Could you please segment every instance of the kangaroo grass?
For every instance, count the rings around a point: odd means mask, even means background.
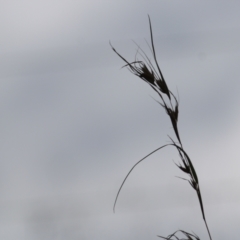
[[[135,60],[132,62],[127,61],[123,56],[118,53],[114,47],[110,44],[113,50],[126,64],[122,67],[127,67],[131,73],[138,77],[148,84],[157,94],[161,100],[156,100],[165,110],[170,119],[176,137],[176,141],[169,137],[171,142],[160,147],[156,149],[141,159],[135,164],[133,166],[127,174],[122,183],[118,191],[114,203],[113,210],[115,213],[116,204],[121,191],[128,177],[135,167],[140,163],[151,155],[160,150],[166,147],[171,146],[175,148],[178,152],[181,162],[175,165],[186,175],[187,173],[188,179],[182,178],[180,179],[187,180],[196,193],[198,198],[203,220],[205,224],[210,240],[212,239],[207,223],[204,211],[204,207],[202,199],[198,177],[195,169],[191,160],[187,153],[184,149],[180,137],[178,129],[179,102],[174,94],[170,91],[164,78],[156,57],[155,47],[154,46],[153,35],[150,17],[148,15],[149,22],[151,42],[150,49],[153,56],[154,62],[152,63],[150,59],[137,43],[135,43],[138,48],[135,56]],[[166,237],[158,236],[163,239],[170,240],[176,239],[179,240],[200,240],[199,236],[187,232],[182,230],[178,230]],[[179,238],[176,234],[180,233],[186,238]],[[137,57],[140,56],[140,59]]]

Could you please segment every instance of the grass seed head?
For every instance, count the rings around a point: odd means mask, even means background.
[[[142,79],[153,85],[155,85],[155,76],[153,71],[151,68],[151,72],[148,68],[145,63],[142,62],[140,66],[140,72],[138,76]]]
[[[166,94],[169,98],[170,100],[170,93],[168,87],[166,83],[163,79],[158,79],[156,83],[157,83],[157,85],[162,93]]]

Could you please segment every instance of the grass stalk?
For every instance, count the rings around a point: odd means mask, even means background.
[[[166,147],[171,146],[175,148],[178,152],[182,164],[175,164],[182,172],[188,176],[188,179],[182,178],[183,180],[187,180],[196,193],[198,199],[203,220],[205,224],[208,234],[210,240],[212,239],[208,225],[206,220],[200,187],[198,178],[197,173],[191,160],[187,153],[184,149],[181,141],[179,132],[178,127],[179,103],[176,96],[172,92],[168,87],[158,63],[155,50],[152,27],[150,18],[148,15],[151,42],[150,49],[153,56],[154,62],[152,63],[150,59],[142,49],[136,44],[138,48],[134,61],[132,62],[127,61],[123,56],[118,53],[114,47],[110,44],[113,50],[126,64],[122,67],[127,67],[130,71],[132,73],[148,84],[157,94],[161,100],[156,100],[165,111],[170,119],[173,129],[175,134],[176,140],[173,140],[173,138],[169,137],[171,142],[160,147],[156,149],[141,159],[136,163],[133,166],[127,174],[122,183],[118,191],[114,202],[113,211],[115,212],[117,201],[121,191],[127,179],[136,166],[146,159],[151,155],[160,150]],[[181,240],[201,240],[194,232],[193,234],[182,230],[178,230],[171,234],[167,237],[157,236],[163,239],[170,240],[176,239]],[[182,234],[185,238],[179,238],[177,234]],[[138,54],[141,57],[138,60]]]

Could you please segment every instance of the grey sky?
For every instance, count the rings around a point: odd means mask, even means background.
[[[1,118],[0,131],[1,135],[0,168],[0,238],[21,240],[76,239],[86,240],[157,239],[156,235],[166,236],[178,229],[196,232],[203,240],[207,238],[196,196],[187,183],[175,177],[182,174],[173,163],[178,161],[178,154],[169,148],[157,153],[137,167],[129,178],[120,195],[115,215],[112,209],[117,190],[129,169],[141,158],[156,148],[168,142],[168,135],[174,136],[169,120],[164,111],[151,97],[157,97],[148,85],[122,68],[124,64],[110,48],[109,42],[130,61],[134,60],[136,48],[132,40],[138,43],[149,53],[145,39],[149,41],[148,13],[151,18],[157,56],[165,78],[172,91],[179,94],[180,100],[179,128],[182,141],[193,162],[198,173],[206,214],[213,239],[238,239],[239,233],[240,211],[239,143],[240,137],[239,83],[240,39],[239,11],[240,5],[239,1],[169,1],[157,0],[109,1],[105,0],[93,1],[59,1],[45,0],[37,1],[2,1],[0,11],[0,100]]]

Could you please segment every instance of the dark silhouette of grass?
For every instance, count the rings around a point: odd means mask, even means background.
[[[136,44],[138,48],[135,58],[134,62],[129,62],[121,55],[117,52],[115,48],[110,44],[114,52],[126,63],[123,67],[127,67],[130,71],[132,73],[144,81],[159,95],[160,101],[156,100],[165,110],[170,119],[177,140],[173,140],[170,136],[169,138],[171,142],[160,147],[156,149],[137,162],[130,170],[124,179],[117,193],[113,207],[113,211],[115,212],[116,204],[120,193],[122,188],[128,177],[135,167],[144,160],[157,151],[163,148],[170,146],[174,147],[178,152],[181,160],[181,164],[175,164],[179,169],[188,176],[188,179],[182,178],[184,180],[188,181],[196,193],[198,198],[203,220],[205,224],[210,240],[212,239],[207,223],[205,215],[204,208],[198,177],[195,169],[191,160],[187,153],[184,149],[180,137],[177,122],[178,124],[179,103],[175,95],[170,91],[164,78],[156,57],[156,54],[153,39],[153,35],[150,17],[148,15],[149,21],[151,44],[150,49],[153,55],[154,63],[152,63],[150,59],[140,47]],[[170,240],[176,239],[179,240],[201,240],[196,234],[192,234],[182,230],[178,230],[171,234],[167,237],[157,236],[163,239]],[[180,239],[177,235],[177,233],[182,234],[185,238]],[[136,57],[140,54],[140,60]]]

